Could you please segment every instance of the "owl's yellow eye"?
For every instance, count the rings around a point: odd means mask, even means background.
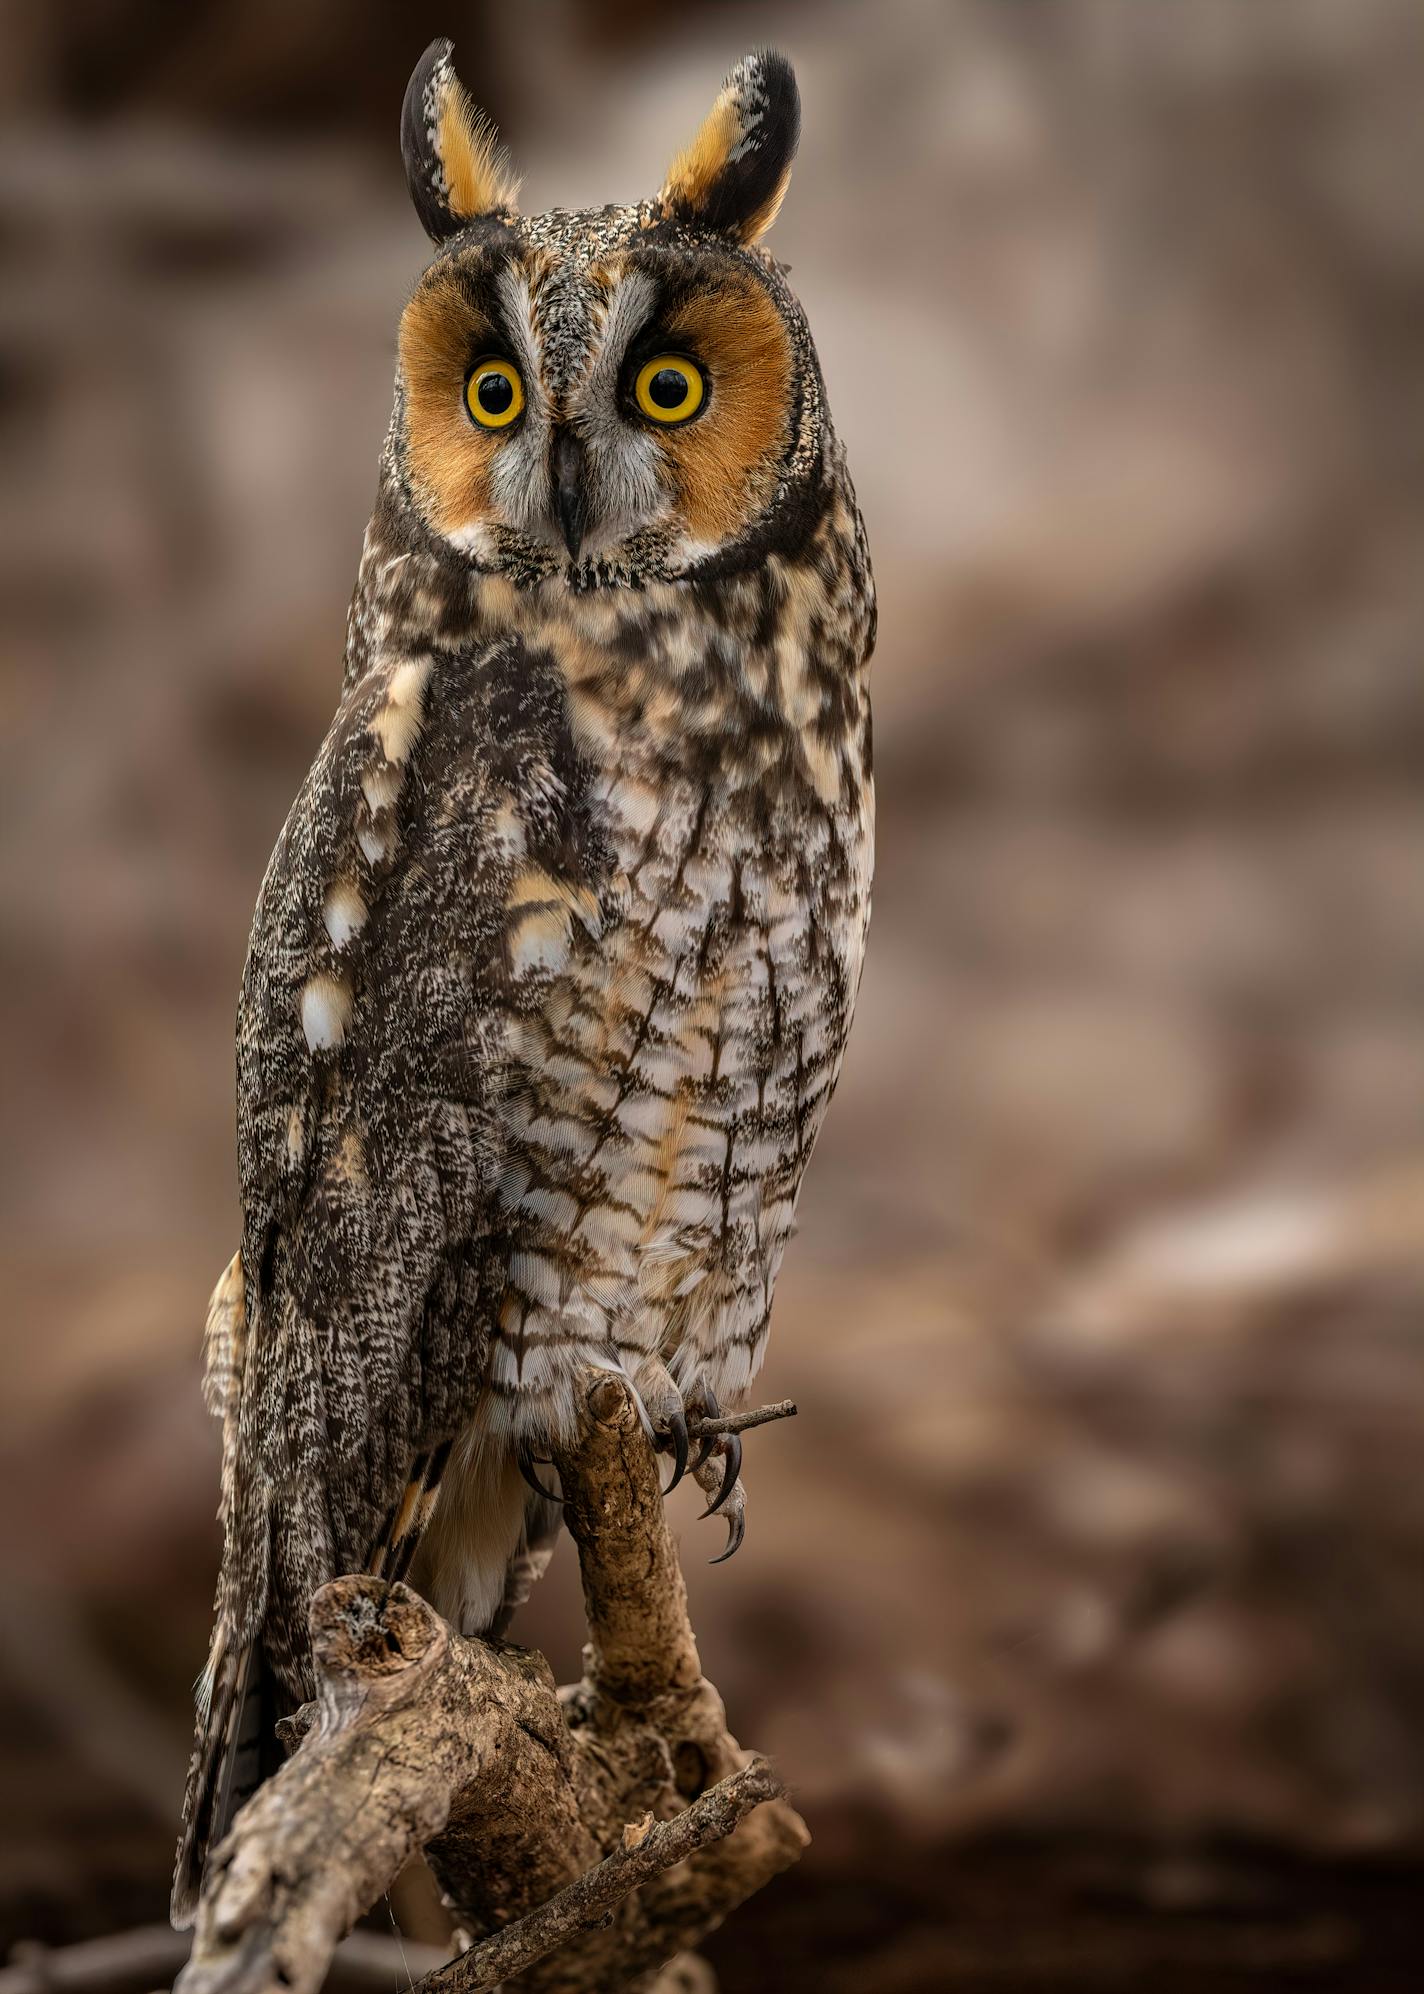
[[[705,384],[699,368],[689,359],[683,356],[661,355],[648,360],[638,371],[634,385],[634,397],[640,412],[660,424],[676,424],[687,420],[697,412],[704,400]]]
[[[510,425],[524,409],[524,395],[521,380],[516,368],[503,359],[488,357],[477,362],[468,377],[465,389],[466,406],[472,419],[481,427],[496,429]]]

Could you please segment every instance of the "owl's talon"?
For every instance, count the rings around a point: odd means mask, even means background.
[[[673,1472],[663,1494],[667,1495],[676,1487],[686,1472],[690,1443],[683,1397],[666,1366],[655,1356],[649,1356],[639,1365],[635,1381],[650,1438],[657,1452],[673,1454]]]
[[[727,1545],[722,1553],[708,1561],[709,1565],[717,1565],[730,1559],[742,1545],[745,1537],[745,1509],[744,1502],[738,1502],[727,1512],[728,1536]]]
[[[724,1457],[724,1466],[720,1488],[699,1520],[717,1513],[728,1500],[738,1482],[742,1460],[742,1443],[739,1435],[729,1434],[720,1437],[720,1444],[717,1449]]]
[[[716,1420],[721,1416],[721,1409],[717,1396],[710,1386],[703,1386],[697,1396],[696,1411],[701,1418]],[[702,1438],[696,1460],[691,1464],[694,1476],[706,1463],[715,1449],[718,1435],[706,1435]]]
[[[722,1511],[728,1527],[728,1540],[723,1552],[708,1562],[715,1565],[724,1562],[735,1554],[744,1540],[746,1497],[740,1478],[742,1444],[738,1434],[722,1434],[714,1437],[712,1454],[694,1470],[695,1477],[709,1498],[704,1518]]]
[[[678,1486],[687,1469],[689,1449],[689,1437],[686,1418],[681,1408],[666,1415],[666,1432],[658,1435],[655,1444],[659,1452],[672,1451],[674,1463],[672,1476],[663,1492],[665,1496]]]
[[[532,1489],[547,1501],[557,1504],[562,1504],[562,1495],[546,1488],[535,1473],[535,1458],[532,1454],[532,1450],[526,1446],[519,1449],[516,1454],[516,1465],[521,1476]]]

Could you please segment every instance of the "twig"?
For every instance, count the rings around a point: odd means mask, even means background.
[[[796,1416],[798,1410],[794,1401],[787,1399],[747,1411],[710,1418],[694,1418],[687,1423],[690,1438],[701,1438],[740,1433],[775,1420]]]
[[[416,1987],[415,1994],[482,1994],[528,1969],[575,1935],[602,1922],[633,1890],[692,1855],[695,1851],[730,1834],[753,1808],[784,1793],[783,1783],[766,1760],[755,1756],[745,1767],[712,1786],[686,1810],[666,1822],[646,1821],[624,1828],[622,1843],[609,1857],[516,1924],[470,1948],[463,1956],[427,1975]]]

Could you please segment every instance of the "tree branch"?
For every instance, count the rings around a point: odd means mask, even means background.
[[[312,1721],[288,1763],[247,1803],[209,1865],[182,1994],[317,1994],[340,1936],[421,1848],[462,1919],[484,1942],[426,1983],[431,1994],[467,1994],[498,1983],[521,1994],[611,1994],[698,1941],[744,1899],[798,1857],[808,1837],[768,1765],[745,1754],[729,1734],[718,1693],[702,1677],[654,1456],[626,1381],[590,1372],[578,1436],[556,1455],[569,1527],[578,1547],[590,1640],[583,1683],[559,1693],[543,1657],[508,1645],[463,1639],[409,1589],[360,1576],[327,1584],[311,1602],[312,1651],[317,1690]]]
[[[765,1759],[755,1758],[745,1767],[716,1784],[673,1820],[656,1824],[649,1815],[639,1824],[625,1826],[619,1846],[604,1861],[511,1928],[480,1943],[448,1965],[427,1974],[415,1994],[481,1994],[522,1973],[566,1941],[607,1918],[631,1892],[710,1843],[729,1835],[752,1809],[784,1792],[783,1784]]]

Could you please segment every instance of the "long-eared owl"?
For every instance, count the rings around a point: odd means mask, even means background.
[[[190,1918],[207,1851],[269,1761],[272,1716],[311,1694],[306,1608],[316,1586],[349,1569],[404,1576],[466,1633],[496,1631],[528,1582],[557,1511],[526,1479],[573,1418],[573,1379],[589,1364],[625,1373],[677,1473],[687,1459],[687,1416],[736,1399],[757,1372],[801,1180],[843,1058],[869,917],[873,822],[867,672],[875,612],[864,534],[803,312],[762,240],[782,201],[799,132],[799,98],[789,63],[767,52],[739,63],[654,200],[521,218],[508,165],[437,41],[417,65],[405,98],[401,139],[414,206],[437,251],[401,317],[394,405],[349,618],[341,703],[272,854],[255,913],[237,1017],[241,1243],[209,1306],[205,1390],[223,1425],[223,1558],[174,1889],[174,1919]],[[741,1532],[740,1447],[725,1437],[696,1471]]]

